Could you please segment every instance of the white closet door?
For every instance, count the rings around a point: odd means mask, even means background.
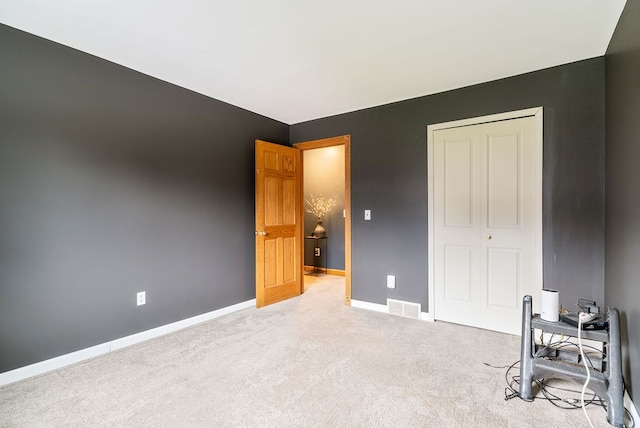
[[[535,118],[522,118],[434,131],[434,215],[435,319],[516,334],[520,333],[522,297],[526,294],[537,294],[539,279],[536,270],[540,256],[535,254],[536,244],[537,197],[536,168],[540,151],[535,136]]]

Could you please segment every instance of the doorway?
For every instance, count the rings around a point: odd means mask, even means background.
[[[542,286],[542,109],[538,108],[436,125],[428,126],[429,197],[429,313],[435,319],[519,335],[520,329],[522,296],[539,292]]]
[[[340,269],[332,268],[330,264],[326,264],[327,273],[332,274],[342,274],[344,271],[345,281],[345,297],[344,302],[347,306],[351,304],[351,198],[350,145],[350,135],[335,137],[293,144],[294,147],[301,150],[304,164],[305,155],[310,158],[316,153],[311,152],[318,149],[335,148],[340,148],[340,158],[344,160],[344,175],[343,192],[340,198],[344,198],[344,208],[333,213],[332,218],[338,218],[342,217],[344,220],[344,247],[340,247],[344,249],[344,270]],[[304,235],[309,236],[312,229],[309,224],[309,219],[305,224]],[[323,153],[331,156],[331,151]],[[327,235],[331,234],[331,229],[328,229]],[[330,199],[332,195],[323,195]],[[305,242],[299,244],[304,247]],[[303,177],[305,176],[304,167],[303,169]],[[322,197],[319,193],[316,197]],[[332,259],[326,259],[328,263]],[[307,220],[312,217],[306,216]],[[306,239],[303,235],[302,240]],[[327,251],[326,246],[324,251]]]

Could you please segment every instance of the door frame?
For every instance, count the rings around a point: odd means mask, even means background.
[[[536,257],[534,271],[536,275],[535,282],[539,283],[539,288],[542,289],[543,281],[542,227],[542,184],[543,162],[543,107],[535,107],[526,109],[434,124],[427,126],[427,157],[428,179],[428,209],[427,213],[428,223],[428,308],[427,320],[435,321],[435,270],[434,251],[435,247],[434,224],[435,203],[434,198],[434,133],[439,130],[521,118],[534,116],[535,121],[535,139],[539,151],[535,171],[535,181],[536,185],[535,198],[535,236],[534,253]]]
[[[339,136],[292,144],[294,147],[300,149],[302,153],[302,163],[304,166],[304,151],[314,149],[338,146],[344,146],[345,168],[345,299],[344,301],[345,305],[351,305],[351,297],[352,293],[351,282],[351,176],[350,135]],[[302,236],[300,246],[304,249],[304,236]],[[302,169],[303,181],[304,183],[304,169]],[[301,292],[305,291],[303,283]],[[303,257],[300,264],[304,265]],[[302,265],[299,269],[304,269]]]

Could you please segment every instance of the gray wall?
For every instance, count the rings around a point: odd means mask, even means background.
[[[288,126],[34,36],[0,25],[0,312],[0,372],[255,298],[254,265],[254,138],[288,144]],[[135,307],[135,293],[144,289],[147,293],[147,306]]]
[[[383,304],[391,297],[427,304],[427,178],[426,127],[430,124],[538,106],[544,106],[543,236],[545,286],[560,289],[562,305],[574,308],[578,298],[590,298],[602,303],[604,299],[604,101],[604,58],[600,57],[448,92],[294,125],[290,128],[291,143],[347,134],[351,135],[352,165],[352,251],[353,299]],[[389,291],[385,286],[386,273],[397,275],[397,288]],[[363,221],[363,209],[372,209],[372,221]]]
[[[606,54],[606,123],[607,127],[606,162],[606,300],[608,304],[619,309],[621,313],[623,333],[623,353],[626,385],[637,407],[640,399],[640,327],[640,244],[640,200],[637,189],[640,182],[640,27],[640,1],[628,0]]]
[[[382,304],[389,296],[427,304],[427,222],[426,125],[434,123],[537,106],[545,107],[544,156],[544,285],[561,289],[563,305],[571,307],[579,297],[604,301],[604,58],[598,58],[457,90],[291,126],[276,122],[48,41],[0,25],[0,296],[0,372],[254,298],[253,140],[257,138],[286,143],[352,134],[353,298]],[[148,305],[135,308],[135,292],[146,289]],[[397,288],[389,291],[384,285],[387,272],[397,275]],[[362,221],[363,209],[372,209],[373,221]]]

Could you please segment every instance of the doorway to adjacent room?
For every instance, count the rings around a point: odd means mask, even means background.
[[[315,268],[317,263],[324,264],[324,272],[331,275],[345,275],[345,304],[350,305],[351,301],[351,218],[350,195],[350,135],[336,137],[299,143],[292,145],[302,151],[303,163],[303,202],[305,206],[304,230],[305,250],[304,265],[307,270]],[[331,199],[335,204],[321,220],[326,230],[326,239],[316,249],[311,235],[318,221],[318,216],[307,211],[315,211],[308,208],[315,203],[319,205],[330,203]]]

